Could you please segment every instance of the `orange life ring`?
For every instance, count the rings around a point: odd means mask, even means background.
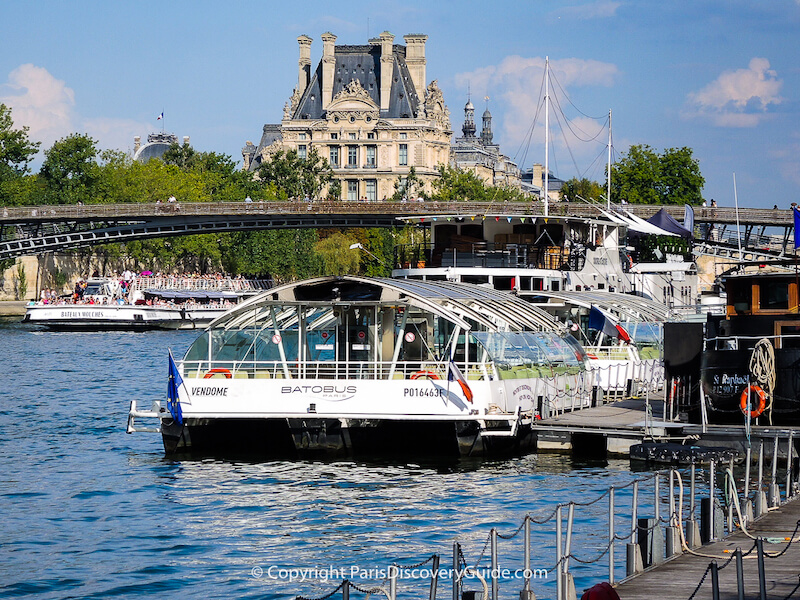
[[[232,378],[231,371],[225,368],[213,368],[206,373],[203,378],[206,379],[214,377],[214,375],[219,374],[223,374],[227,380],[228,379]]]
[[[758,407],[748,412],[751,418],[755,418],[761,415],[764,411],[766,407],[766,393],[763,389],[756,385],[751,384],[743,390],[740,400],[740,409],[745,416],[749,415],[747,410],[750,392],[755,392],[759,398]]]
[[[426,377],[433,380],[438,380],[439,378],[437,374],[431,371],[425,370],[420,371],[416,372],[410,376],[410,380],[415,380],[421,377]]]

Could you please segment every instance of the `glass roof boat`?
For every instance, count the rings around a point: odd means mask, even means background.
[[[320,278],[283,285],[246,301],[211,323],[190,347],[182,360],[171,364],[167,403],[156,402],[151,410],[138,410],[136,400],[131,405],[127,431],[160,431],[167,454],[254,454],[264,457],[291,457],[325,455],[376,456],[384,455],[467,456],[526,451],[536,445],[532,422],[541,416],[584,407],[590,404],[592,380],[586,369],[587,355],[565,325],[538,307],[511,294],[469,284],[346,276]],[[139,426],[142,418],[158,419],[157,427]]]

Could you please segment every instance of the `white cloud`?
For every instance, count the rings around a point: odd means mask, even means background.
[[[97,140],[99,149],[111,148],[126,150],[132,145],[134,135],[144,135],[153,130],[153,125],[128,119],[100,117],[87,118],[80,115],[76,109],[75,92],[62,80],[57,79],[44,68],[29,64],[23,64],[11,72],[6,83],[0,85],[0,102],[11,108],[15,127],[29,126],[29,137],[34,141],[42,141],[41,150],[49,149],[55,141],[73,133],[87,134]]]
[[[31,139],[42,142],[44,148],[48,147],[57,139],[73,131],[75,97],[73,90],[67,87],[64,81],[54,78],[46,69],[30,64],[23,64],[9,74],[8,82],[0,87],[0,103],[4,103],[12,109],[12,116],[17,127],[26,126],[30,128],[29,135]]]
[[[540,107],[542,103],[545,59],[541,57],[527,58],[515,55],[506,57],[498,64],[480,68],[473,71],[456,75],[455,82],[462,90],[469,86],[473,98],[481,98],[487,94],[491,99],[490,109],[495,117],[499,116],[499,127],[495,124],[494,131],[501,134],[506,154],[513,154],[520,143],[524,141],[535,118],[537,137],[543,139],[543,113]],[[569,58],[550,61],[551,77],[564,90],[581,86],[611,86],[620,73],[615,65],[598,61]],[[600,124],[583,122],[579,125],[576,119],[576,127],[592,136],[600,129]],[[457,132],[460,128],[458,111],[453,111],[454,127]],[[563,91],[551,89],[551,96],[563,97]],[[482,111],[477,110],[478,118]]]
[[[747,69],[741,69],[723,72],[719,77],[700,90],[689,94],[683,116],[709,119],[715,126],[726,127],[753,127],[767,117],[770,106],[779,104],[784,101],[779,94],[783,84],[774,70],[770,69],[770,62],[764,58],[752,58]]]
[[[621,2],[601,0],[592,3],[581,5],[566,7],[555,12],[559,16],[563,16],[580,20],[588,20],[602,18],[607,18],[615,16],[617,9],[621,6]]]

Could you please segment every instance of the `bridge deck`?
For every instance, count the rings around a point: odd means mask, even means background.
[[[188,216],[234,216],[290,214],[300,216],[311,214],[338,214],[342,215],[365,214],[402,216],[485,215],[514,215],[527,216],[543,214],[543,204],[539,202],[478,203],[474,202],[395,202],[391,201],[371,202],[335,201],[269,201],[248,203],[241,202],[177,203],[141,203],[4,207],[0,213],[0,224],[22,223],[36,221],[42,222],[88,220],[131,220],[164,217],[180,218]],[[739,212],[739,222],[745,226],[794,226],[790,209],[778,209],[741,208]],[[716,223],[730,225],[737,224],[736,209],[726,207],[706,208],[694,207],[695,223]],[[580,203],[557,203],[550,203],[549,216],[596,217],[600,215],[596,206]],[[625,209],[642,218],[649,218],[664,207],[672,217],[683,220],[684,206],[626,205]]]
[[[5,207],[0,210],[0,259],[90,245],[167,236],[232,231],[297,228],[396,227],[408,222],[426,225],[436,218],[517,217],[543,217],[543,206],[539,201],[502,203],[432,202],[261,201],[257,202],[201,203],[142,203]],[[791,210],[769,209],[741,209],[737,218],[744,226],[744,247],[757,247],[775,256],[784,255],[793,222]],[[696,208],[694,221],[699,224],[713,224],[714,243],[721,244],[730,242],[725,236],[726,229],[737,222],[736,210],[728,208]],[[582,203],[551,203],[549,218],[567,217],[594,218],[600,216],[599,207]],[[753,235],[755,228],[784,227],[783,237],[776,250],[769,238]],[[645,220],[663,207],[650,205],[626,205],[626,209]],[[684,208],[680,206],[665,207],[675,217],[681,220]],[[737,234],[734,246],[738,247],[741,243]],[[710,236],[712,228],[708,227],[704,230]]]

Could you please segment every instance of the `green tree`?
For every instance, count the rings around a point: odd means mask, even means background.
[[[222,260],[226,270],[232,273],[254,275],[261,277],[272,277],[277,281],[289,281],[319,275],[322,271],[321,261],[313,246],[319,240],[317,229],[282,229],[234,233],[222,243]]]
[[[4,104],[0,104],[0,182],[25,175],[29,172],[29,164],[37,152],[40,145],[40,142],[31,142],[28,137],[29,128],[15,129],[11,113],[11,109]]]
[[[701,191],[706,181],[701,174],[698,161],[693,158],[691,149],[684,147],[682,148],[670,148],[665,150],[661,157],[662,196],[670,201],[665,203],[698,205],[702,203],[702,195]]]
[[[321,190],[333,180],[333,172],[327,160],[319,155],[316,148],[312,148],[306,157],[301,159],[296,150],[278,151],[268,160],[261,164],[257,172],[259,179],[265,184],[274,184],[281,198],[302,198],[306,196],[312,199],[319,199]]]
[[[479,202],[487,200],[488,191],[482,180],[474,172],[454,168],[450,166],[440,165],[439,170],[440,177],[433,181],[434,194],[433,198],[440,201],[462,201]]]
[[[361,257],[359,253],[349,249],[355,240],[341,232],[337,232],[317,242],[314,247],[315,251],[321,258],[323,266],[323,274],[328,275],[335,275],[354,274],[358,272]]]
[[[161,159],[165,164],[171,164],[177,166],[182,169],[189,170],[194,166],[199,157],[192,146],[187,143],[180,145],[176,143],[172,143],[162,156]]]
[[[563,183],[561,190],[561,200],[569,202],[578,202],[582,198],[586,200],[599,200],[606,192],[602,185],[594,181],[584,178],[573,178]]]
[[[404,197],[411,200],[418,196],[422,196],[423,190],[423,182],[416,173],[416,169],[412,166],[407,177],[399,176],[394,185],[395,191],[392,196],[392,200],[399,201]]]
[[[100,168],[96,160],[98,153],[95,140],[87,135],[72,134],[55,142],[51,148],[44,153],[46,157],[41,168],[40,176],[45,183],[48,203],[62,204],[87,203],[95,201],[96,187],[100,178]]]
[[[699,204],[702,200],[701,191],[705,181],[700,172],[698,161],[692,157],[692,149],[686,148],[665,150],[664,154],[660,155],[647,145],[636,145],[631,147],[627,155],[612,166],[612,200],[618,201],[623,199],[630,203],[657,204]]]

